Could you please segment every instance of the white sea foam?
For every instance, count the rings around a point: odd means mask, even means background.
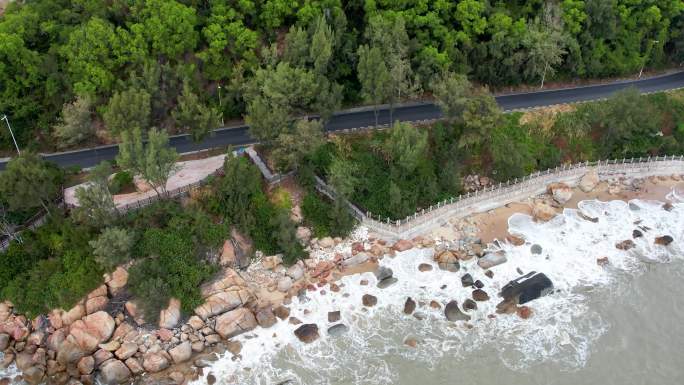
[[[322,338],[308,346],[299,342],[293,334],[295,326],[283,321],[268,329],[258,329],[237,338],[244,344],[240,360],[232,360],[229,354],[221,358],[210,370],[222,384],[277,384],[289,380],[294,384],[342,384],[389,383],[396,379],[397,367],[391,367],[386,358],[390,356],[409,361],[431,367],[443,356],[460,361],[486,347],[497,352],[502,363],[511,369],[525,371],[540,363],[554,363],[564,370],[580,369],[587,362],[593,344],[611,326],[586,304],[588,295],[595,291],[608,294],[624,280],[644,270],[648,264],[666,262],[683,256],[684,224],[684,202],[676,191],[668,195],[675,207],[670,211],[663,210],[661,202],[639,200],[602,202],[593,200],[580,202],[579,209],[585,217],[578,215],[578,210],[568,209],[548,223],[535,223],[528,215],[516,214],[509,218],[509,231],[526,239],[526,245],[516,246],[505,243],[499,246],[507,254],[508,262],[492,269],[496,275],[491,279],[472,261],[463,263],[458,274],[439,270],[432,260],[432,249],[415,249],[382,260],[381,265],[391,268],[399,282],[385,289],[378,289],[373,273],[344,277],[341,281],[342,290],[337,293],[308,292],[305,302],[295,298],[290,306],[291,315],[306,323],[317,323]],[[516,316],[487,317],[495,312],[496,296],[502,286],[519,276],[518,269],[526,273],[531,271],[544,272],[553,282],[556,290],[553,294],[529,303],[535,313],[531,319],[523,320]],[[493,300],[478,304],[478,310],[471,312],[471,327],[446,321],[442,309],[432,309],[429,304],[433,299],[443,305],[454,299],[460,304],[471,295],[471,290],[461,286],[460,278],[466,271],[486,284],[484,289]],[[342,322],[351,329],[345,336],[335,338],[327,335],[327,312],[341,310]],[[402,314],[403,306],[408,295],[423,305],[416,309],[427,317],[423,320]],[[617,242],[632,238],[632,230],[642,228],[643,237],[635,239],[636,247],[626,252],[614,247]],[[361,303],[362,294],[373,294],[379,299],[374,308],[364,308]],[[668,234],[676,240],[668,247],[654,245],[655,237]],[[407,348],[402,342],[409,335],[420,341],[416,349]],[[417,265],[430,262],[435,268],[429,272],[418,272]],[[529,249],[534,243],[542,246],[542,255],[533,255]],[[603,268],[597,264],[597,257],[609,257],[609,265]],[[587,216],[599,219],[596,223],[586,220]],[[369,280],[369,286],[360,285],[361,280]]]

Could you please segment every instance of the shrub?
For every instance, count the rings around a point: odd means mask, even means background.
[[[109,182],[109,189],[112,195],[118,194],[126,189],[134,188],[134,179],[130,172],[126,171],[117,172]]]
[[[95,240],[88,242],[92,248],[95,259],[106,271],[113,271],[117,266],[127,262],[130,258],[135,239],[135,235],[131,231],[121,228],[108,228],[103,230],[99,237]]]

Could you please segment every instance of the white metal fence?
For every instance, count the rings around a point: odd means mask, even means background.
[[[664,156],[660,157],[637,158],[580,163],[571,165],[565,165],[543,171],[495,185],[470,193],[447,199],[401,220],[392,220],[374,215],[369,212],[364,213],[353,204],[349,203],[352,214],[372,231],[394,238],[409,238],[422,231],[426,230],[435,223],[449,218],[466,216],[474,213],[486,211],[508,203],[543,193],[549,183],[564,182],[574,186],[589,169],[595,169],[601,178],[613,175],[622,175],[634,177],[643,177],[653,175],[678,174],[684,173],[684,156]],[[318,190],[331,197],[336,196],[333,189],[317,177]]]

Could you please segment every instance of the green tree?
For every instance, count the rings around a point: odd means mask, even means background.
[[[385,150],[389,155],[392,160],[402,171],[404,175],[410,174],[415,171],[419,163],[427,156],[428,140],[428,135],[426,130],[422,130],[408,123],[402,123],[397,121],[393,125],[390,131],[390,135],[384,145]]]
[[[503,124],[503,118],[502,113],[493,96],[485,89],[474,90],[473,95],[467,101],[463,113],[463,127],[461,135],[459,139],[459,147],[476,151],[488,150],[492,139],[492,134],[496,128]]]
[[[124,131],[122,134],[122,142],[119,146],[119,154],[116,159],[118,165],[123,169],[130,170],[143,178],[155,191],[160,196],[166,193],[166,184],[169,177],[179,168],[176,164],[178,159],[178,155],[175,150],[169,146],[168,134],[153,127],[148,133],[148,138],[147,143],[143,146],[142,132],[137,127],[130,131]]]
[[[67,147],[75,145],[91,137],[94,133],[93,119],[92,114],[93,110],[93,106],[91,98],[87,96],[80,96],[71,103],[67,103],[63,106],[61,122],[54,126],[54,134],[58,139],[60,147]]]
[[[447,73],[443,73],[440,77],[434,80],[431,87],[433,95],[437,104],[445,118],[450,122],[462,122],[463,113],[472,87],[466,76],[461,74]]]
[[[296,236],[296,229],[293,222],[290,220],[289,213],[281,209],[275,217],[271,218],[271,226],[277,231],[276,236],[276,240],[279,248],[283,253],[284,256],[283,261],[287,264],[293,264],[304,255],[303,249]]]
[[[327,174],[329,183],[341,198],[347,199],[351,197],[358,183],[358,179],[355,175],[356,171],[356,165],[350,161],[339,157],[334,157],[329,167]]]
[[[25,210],[42,207],[49,212],[48,206],[52,200],[56,198],[60,190],[61,172],[53,167],[51,167],[38,155],[28,152],[24,152],[19,156],[13,158],[7,165],[6,169],[0,175],[0,196],[4,197],[9,206],[10,210]]]
[[[92,246],[94,258],[105,271],[113,271],[116,267],[129,261],[131,257],[131,253],[135,242],[135,237],[132,232],[123,228],[112,227],[114,228],[105,228],[96,240],[89,241],[89,245]]]
[[[529,79],[541,79],[541,87],[542,89],[547,75],[555,75],[555,67],[559,65],[562,61],[562,57],[565,53],[563,37],[561,32],[537,21],[529,27],[528,32],[525,36],[522,43],[526,49],[526,53],[525,64],[523,69],[525,76]]]
[[[142,0],[133,7],[133,14],[140,22],[139,27],[132,26],[131,29],[142,36],[148,43],[152,52],[165,55],[170,58],[174,58],[196,47],[199,35],[195,29],[198,21],[195,9],[184,5],[174,0]]]
[[[373,104],[375,119],[375,126],[378,127],[378,105],[389,100],[391,93],[391,78],[380,49],[376,47],[369,48],[366,44],[358,48],[359,61],[357,71],[361,88],[361,94],[365,101]]]
[[[108,187],[108,179],[112,172],[112,166],[107,162],[100,162],[91,172],[88,178],[88,186],[77,187],[75,194],[79,205],[72,210],[72,216],[74,220],[80,223],[84,223],[96,228],[107,226],[114,222],[118,214],[111,194]]]
[[[198,143],[209,135],[213,129],[217,128],[220,124],[220,115],[218,111],[201,103],[197,95],[192,90],[188,82],[183,85],[183,91],[178,100],[178,104],[173,112],[173,116],[176,121],[176,125],[185,131],[189,131],[193,140]]]
[[[121,92],[116,92],[110,99],[106,109],[103,115],[104,122],[111,133],[117,136],[128,130],[135,128],[145,131],[149,128],[151,108],[150,95],[146,90],[131,88]]]
[[[291,131],[282,133],[277,137],[274,146],[272,156],[280,171],[297,170],[305,157],[315,152],[320,146],[324,144],[323,130],[321,122],[317,120],[310,120],[300,119],[295,124]]]

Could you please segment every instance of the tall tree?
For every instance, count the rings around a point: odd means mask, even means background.
[[[321,122],[317,120],[311,120],[299,119],[289,132],[281,133],[276,139],[272,156],[280,171],[292,170],[297,170],[304,157],[315,152],[324,142]]]
[[[390,134],[384,145],[385,150],[389,155],[391,159],[400,169],[403,175],[411,174],[418,166],[419,162],[425,158],[427,154],[428,142],[428,134],[426,130],[422,130],[414,126],[409,123],[395,122],[390,130]]]
[[[113,227],[104,229],[97,239],[89,241],[89,245],[93,248],[93,254],[96,260],[105,271],[112,271],[118,266],[130,260],[131,256],[131,252],[135,242],[135,237],[132,232],[124,228]]]
[[[92,115],[93,111],[93,104],[91,98],[87,96],[79,96],[76,100],[63,106],[61,119],[59,123],[54,126],[54,134],[58,139],[60,147],[68,147],[79,143],[91,137],[94,133],[93,119]]]
[[[523,70],[526,77],[531,80],[536,78],[541,80],[540,88],[543,88],[546,76],[555,74],[556,67],[562,62],[562,56],[567,52],[564,48],[564,41],[561,32],[550,27],[538,21],[529,26],[528,32],[525,36],[522,43],[526,50],[525,64]]]
[[[436,103],[447,120],[452,123],[462,121],[463,113],[465,106],[471,91],[471,85],[465,75],[448,72],[441,75],[441,76],[433,80],[431,87]]]
[[[109,177],[112,173],[112,166],[107,162],[100,162],[91,172],[88,177],[88,184],[77,188],[75,194],[79,205],[72,210],[72,216],[77,222],[84,223],[96,228],[104,227],[112,224],[116,218],[117,213],[113,198],[108,186],[109,181]]]
[[[119,154],[116,160],[118,165],[123,169],[130,170],[144,179],[155,191],[160,196],[166,193],[166,186],[168,179],[178,168],[176,164],[178,159],[178,155],[175,150],[169,146],[168,134],[155,128],[149,129],[147,143],[143,144],[142,134],[140,128],[134,128],[130,131],[124,131],[122,134],[122,142],[119,146]]]
[[[382,53],[380,49],[376,47],[371,48],[366,45],[359,47],[359,61],[357,69],[359,80],[361,84],[361,94],[365,101],[374,105],[375,126],[378,127],[378,114],[379,116],[378,106],[389,99],[391,94],[391,78],[386,65],[382,57]]]
[[[14,158],[8,163],[6,169],[0,175],[0,193],[8,203],[10,210],[26,210],[42,206],[47,212],[50,201],[57,197],[60,190],[61,174],[59,170],[49,166],[42,158],[35,154],[26,151]]]
[[[104,121],[110,131],[113,135],[117,136],[126,131],[137,128],[144,132],[149,128],[151,108],[150,95],[146,90],[131,88],[121,92],[116,92],[111,98],[103,115]]]
[[[503,115],[493,96],[485,89],[474,90],[473,96],[467,99],[463,113],[463,127],[461,135],[459,139],[459,147],[476,151],[489,150],[492,138],[492,134],[496,128],[503,124]]]
[[[211,131],[219,126],[220,122],[220,115],[218,111],[201,103],[198,96],[192,90],[189,83],[185,82],[182,93],[178,99],[178,104],[173,112],[173,116],[176,121],[176,125],[184,129],[184,131],[189,131],[194,141],[198,142],[204,139]]]

